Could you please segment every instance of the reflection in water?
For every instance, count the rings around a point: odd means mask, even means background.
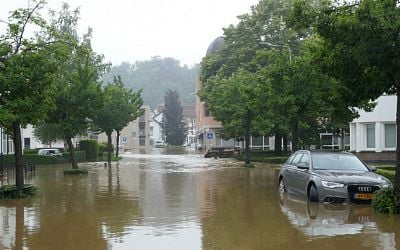
[[[100,163],[85,164],[89,171],[89,176],[63,176],[63,166],[40,166],[33,181],[40,191],[39,196],[29,199],[14,201],[10,200],[0,201],[0,249],[219,249],[338,249],[336,247],[358,249],[394,249],[399,243],[399,217],[377,214],[368,206],[343,206],[311,204],[286,195],[277,200],[277,170],[268,166],[252,169],[241,168],[239,163],[227,160],[213,159],[205,159],[200,155],[185,154],[181,156],[175,152],[165,152],[161,149],[150,154],[133,153],[125,155],[123,161],[109,168]]]

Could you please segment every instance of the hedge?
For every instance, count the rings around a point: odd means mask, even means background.
[[[29,154],[24,154],[22,158],[24,162],[29,162],[37,164],[50,164],[69,163],[70,159],[69,152],[65,152],[60,156],[48,156]],[[3,155],[3,163],[5,166],[12,165],[15,163],[14,156],[13,154],[9,154],[7,155]],[[75,151],[75,155],[77,162],[84,162],[85,158],[84,156],[85,152],[81,151]]]
[[[79,142],[79,147],[81,151],[85,151],[86,160],[92,162],[97,161],[97,157],[99,150],[99,146],[97,141],[95,140],[83,140]]]
[[[383,176],[387,178],[393,183],[394,183],[395,177],[395,171],[383,169],[377,169],[376,173]]]

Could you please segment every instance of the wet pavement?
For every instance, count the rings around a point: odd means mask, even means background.
[[[259,165],[256,169],[241,168],[242,164],[231,160],[219,159],[205,159],[201,155],[188,152],[167,152],[159,150],[125,155],[123,160],[118,164],[114,164],[111,169],[105,168],[103,163],[92,163],[81,166],[89,169],[89,176],[63,176],[63,169],[69,166],[38,166],[35,175],[31,181],[40,190],[35,198],[19,200],[0,200],[0,249],[393,249],[400,248],[400,217],[396,215],[388,215],[376,214],[369,205],[329,205],[309,203],[298,197],[280,196],[277,191],[277,180],[278,166]]]

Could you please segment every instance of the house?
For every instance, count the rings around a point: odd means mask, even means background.
[[[127,126],[121,130],[120,135],[119,142],[119,146],[122,151],[130,151],[132,152],[138,149],[150,148],[150,107],[147,105],[143,105],[142,108],[144,112],[142,116],[133,121],[129,122]],[[105,133],[98,134],[98,141],[107,143],[107,137]],[[112,134],[112,143],[115,147],[116,143],[116,134],[115,130]]]
[[[366,161],[377,161],[390,162],[395,161],[396,139],[396,117],[397,97],[392,95],[382,95],[376,100],[377,104],[372,112],[366,112],[362,110],[359,110],[359,117],[350,123],[350,150],[356,154],[362,159]]]

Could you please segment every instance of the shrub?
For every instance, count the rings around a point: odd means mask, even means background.
[[[16,186],[8,185],[7,185],[0,188],[0,199],[13,199],[24,198],[32,196],[36,194],[37,188],[33,186],[29,185],[26,186],[22,189],[17,189]]]
[[[99,150],[99,146],[97,141],[95,140],[82,140],[81,142],[80,140],[79,146],[81,151],[85,151],[85,156],[87,161],[97,161],[97,157]]]
[[[400,213],[400,201],[399,197],[395,194],[395,192],[393,188],[383,188],[374,193],[376,194],[376,195],[372,202],[372,205],[377,212],[384,213],[396,214]]]
[[[36,154],[37,156],[39,149],[24,149],[23,153],[26,155],[27,154]]]
[[[84,162],[85,160],[85,152],[83,151],[74,151],[75,159],[78,162]],[[62,154],[62,158],[65,163],[70,163],[70,154],[69,152],[65,152],[63,153]]]
[[[65,169],[64,171],[64,175],[84,175],[88,174],[88,170],[86,169]]]

